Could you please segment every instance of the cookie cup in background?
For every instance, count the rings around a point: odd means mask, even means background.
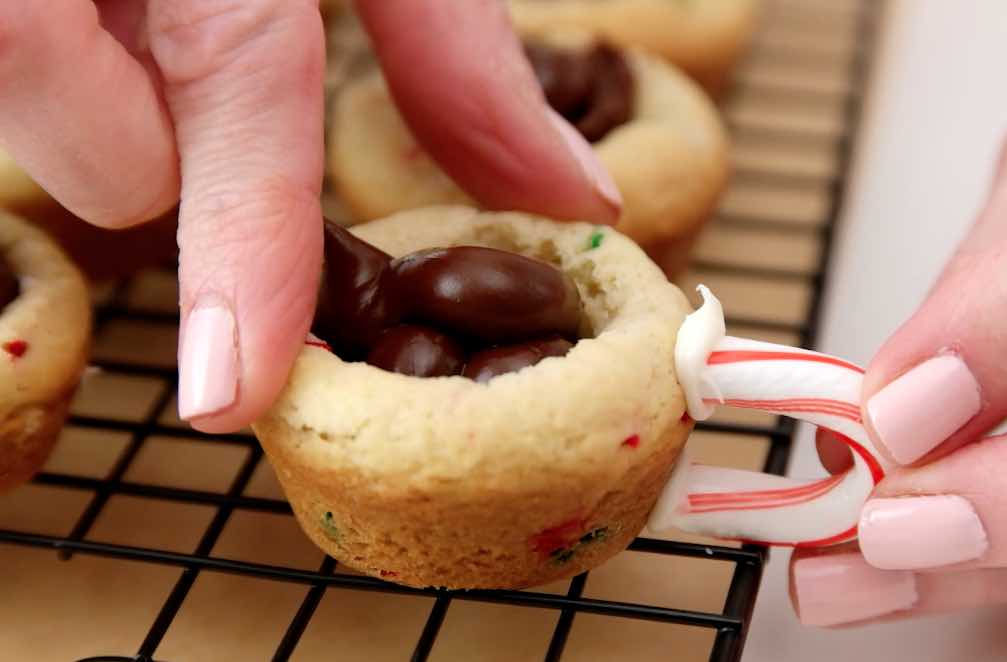
[[[72,397],[86,363],[91,331],[91,313],[85,280],[61,251],[43,232],[0,210],[0,257],[17,279],[20,291],[8,305],[0,307],[0,490],[5,490],[29,478],[43,465],[59,435]]]
[[[687,265],[691,246],[714,212],[729,178],[729,145],[727,135],[714,106],[696,84],[671,65],[640,52],[623,51],[633,79],[633,112],[626,122],[612,129],[594,145],[595,152],[612,176],[624,200],[623,211],[616,229],[641,245],[670,278],[680,274]],[[336,191],[353,220],[366,221],[400,211],[436,204],[474,204],[418,145],[394,105],[380,73],[376,72],[348,83],[335,101],[328,145],[328,174]],[[580,33],[556,34],[544,43],[556,49],[587,50],[595,46],[595,40]]]
[[[593,568],[627,547],[642,527],[692,428],[673,366],[676,331],[690,308],[685,298],[635,244],[611,230],[580,224],[561,224],[518,213],[481,213],[466,207],[437,207],[411,211],[353,228],[355,234],[396,257],[426,247],[480,244],[547,260],[572,276],[586,305],[581,339],[568,354],[480,384],[462,377],[418,378],[387,372],[363,363],[347,363],[321,346],[305,346],[276,405],[253,426],[307,536],[337,560],[364,573],[415,587],[510,588],[541,584]]]
[[[589,31],[621,46],[639,48],[664,58],[682,69],[715,96],[719,96],[729,84],[734,67],[747,46],[757,23],[759,0],[510,0],[511,14],[516,27],[521,33],[536,35],[546,34],[558,28],[571,28]]]

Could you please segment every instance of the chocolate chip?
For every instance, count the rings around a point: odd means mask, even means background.
[[[356,237],[335,223],[326,220],[323,277],[312,331],[344,358],[351,360],[362,357],[385,329],[396,324],[400,320],[388,283],[391,277],[390,256]]]
[[[525,51],[550,106],[573,124],[589,142],[597,142],[612,130],[630,120],[632,116],[634,97],[634,80],[631,70],[619,51],[606,44],[599,44],[588,50],[573,50],[557,48],[536,42],[527,42]]]
[[[0,311],[18,297],[20,289],[18,280],[14,274],[11,268],[4,259],[0,256]]]
[[[482,247],[455,247],[423,250],[393,261],[396,296],[403,306],[404,320],[426,324],[460,338],[494,344],[518,342],[553,334],[572,338],[576,337],[581,315],[581,301],[576,285],[565,273],[546,263],[513,253]]]
[[[548,357],[558,357],[566,355],[573,345],[563,338],[555,337],[549,339],[539,340],[481,351],[471,355],[462,375],[483,384],[498,375],[517,371],[525,367],[533,365]]]
[[[387,330],[380,337],[367,358],[367,363],[392,372],[421,377],[430,377],[454,375],[460,373],[464,360],[464,354],[460,345],[447,336],[428,328],[412,325],[401,325]]]

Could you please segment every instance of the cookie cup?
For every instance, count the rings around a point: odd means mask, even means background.
[[[0,255],[19,279],[21,291],[16,299],[0,311],[0,490],[7,489],[29,478],[42,466],[55,443],[64,422],[71,398],[85,366],[91,331],[91,313],[85,281],[61,250],[42,232],[10,214],[0,212]]]
[[[681,68],[716,97],[728,86],[735,65],[747,46],[758,20],[759,0],[510,0],[511,15],[518,30],[526,34],[541,35],[557,29],[581,29],[597,34],[621,46],[639,48],[660,56]]]
[[[635,81],[633,116],[594,144],[595,153],[611,174],[623,198],[623,210],[616,229],[640,244],[668,276],[675,277],[686,267],[692,243],[715,210],[729,178],[729,145],[726,132],[713,104],[693,81],[669,64],[639,52],[624,51]],[[334,105],[328,148],[328,170],[333,186],[352,218],[362,222],[404,210],[437,204],[475,204],[421,148],[398,113],[379,72],[348,83]],[[547,42],[558,48],[583,49],[591,46],[592,39],[579,33],[556,34]]]
[[[585,336],[568,354],[480,384],[459,376],[427,379],[394,374],[362,363],[347,363],[320,346],[306,346],[296,362],[287,385],[274,407],[253,425],[305,533],[338,561],[367,574],[415,587],[482,588],[525,587],[576,574],[596,566],[626,547],[643,525],[691,429],[672,363],[676,331],[689,310],[686,299],[633,243],[613,231],[580,224],[559,224],[518,213],[482,213],[461,206],[413,210],[354,228],[354,233],[395,256],[432,246],[481,245],[515,251],[552,262],[575,278],[585,302]]]

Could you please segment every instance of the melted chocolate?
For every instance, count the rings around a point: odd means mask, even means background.
[[[488,344],[513,343],[554,334],[575,339],[581,318],[581,302],[576,285],[566,274],[546,263],[513,253],[483,247],[456,247],[419,251],[392,262],[397,299],[402,302],[404,319],[430,325],[455,336]]]
[[[4,308],[18,297],[20,290],[19,283],[11,268],[4,259],[0,256],[0,311]]]
[[[472,355],[464,369],[462,375],[483,384],[498,375],[516,371],[536,364],[545,358],[564,356],[574,346],[568,341],[558,336],[543,340],[539,340],[481,351]]]
[[[573,124],[589,142],[597,142],[615,128],[630,120],[633,112],[634,80],[626,61],[617,50],[605,44],[599,44],[586,51],[565,50],[548,46],[538,42],[525,44],[525,52],[533,68],[550,106]]]
[[[326,219],[323,277],[312,331],[330,344],[337,353],[348,359],[362,357],[375,342],[384,330],[398,323],[399,318],[389,285],[391,257],[373,246],[357,238],[345,229]]]
[[[419,377],[462,375],[480,382],[532,365],[547,357],[565,355],[576,338],[583,309],[577,287],[565,273],[546,263],[513,253],[481,247],[461,247],[421,250],[396,260],[328,220],[325,226],[325,266],[313,331],[345,360],[362,360],[388,371]],[[466,364],[464,341],[473,353]]]
[[[459,374],[464,363],[464,351],[460,345],[447,336],[428,328],[411,325],[401,325],[385,330],[367,357],[367,363],[388,371],[420,377],[446,376]]]

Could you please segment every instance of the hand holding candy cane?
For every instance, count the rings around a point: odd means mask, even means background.
[[[687,318],[679,332],[676,350],[676,369],[687,398],[689,414],[696,420],[707,419],[718,405],[757,409],[802,419],[833,431],[853,452],[854,462],[843,473],[823,479],[803,481],[755,472],[690,464],[686,452],[653,512],[648,527],[657,531],[671,527],[718,537],[785,546],[827,546],[854,539],[860,510],[876,484],[885,476],[887,464],[874,447],[862,423],[858,404],[864,370],[846,361],[811,351],[726,336],[721,305],[708,289],[700,285],[704,305]]]

